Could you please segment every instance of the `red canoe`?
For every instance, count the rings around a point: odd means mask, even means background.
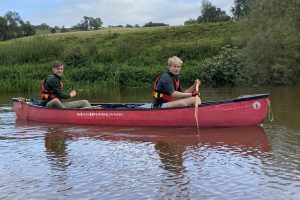
[[[144,103],[96,104],[92,105],[101,105],[103,109],[51,109],[39,106],[39,100],[19,98],[13,98],[13,107],[16,113],[18,119],[22,119],[42,122],[75,124],[98,125],[138,126],[157,126],[180,127],[196,126],[195,113],[195,108],[191,106],[190,107],[154,109],[155,108],[140,108]],[[203,102],[201,106],[198,109],[198,118],[200,127],[215,127],[238,126],[245,126],[258,125],[263,122],[268,109],[269,95],[267,94],[261,94],[257,95],[249,95],[233,99]]]

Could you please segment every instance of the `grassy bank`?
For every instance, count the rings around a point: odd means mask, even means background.
[[[0,43],[0,82],[2,86],[0,90],[4,92],[19,91],[30,91],[39,90],[41,80],[51,71],[51,65],[54,60],[60,60],[65,63],[65,74],[64,79],[65,85],[74,88],[105,86],[140,86],[151,85],[153,81],[159,73],[165,71],[166,62],[169,57],[175,55],[179,56],[184,62],[182,80],[184,84],[189,84],[191,80],[201,75],[201,64],[205,59],[217,55],[221,48],[227,44],[238,46],[240,45],[239,39],[240,31],[239,25],[235,23],[217,23],[213,24],[199,24],[186,26],[168,27],[144,28],[118,28],[104,29],[95,31],[75,32],[52,34],[36,37],[31,37],[8,41]]]

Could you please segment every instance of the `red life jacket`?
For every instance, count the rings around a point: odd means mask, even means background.
[[[153,93],[153,98],[157,99],[161,99],[164,102],[169,102],[174,100],[171,95],[170,95],[165,91],[158,91],[157,88],[157,84],[161,76],[161,75],[155,80],[154,84]],[[180,83],[178,79],[173,79],[173,82],[175,91],[179,91],[180,85]]]
[[[47,91],[45,88],[45,83],[47,78],[46,78],[42,81],[42,85],[41,98],[44,100],[49,100],[47,99],[53,100],[51,99],[59,98],[54,92],[53,90]],[[61,80],[59,82],[59,86],[62,91],[63,89],[63,84]]]

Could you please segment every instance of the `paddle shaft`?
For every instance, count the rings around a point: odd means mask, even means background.
[[[198,119],[199,121],[198,112],[198,105],[200,101],[199,95],[196,95],[195,108],[195,118],[197,127],[198,133],[200,133],[199,128],[199,124]],[[197,80],[196,87],[196,91],[199,91],[199,83]]]

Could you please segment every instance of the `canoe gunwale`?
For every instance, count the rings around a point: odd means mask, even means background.
[[[126,107],[129,106],[140,106],[146,103],[92,103],[92,105],[101,105],[120,106],[115,108],[109,107],[111,108],[94,109],[57,109],[56,110],[80,110],[80,111],[89,110],[119,110],[124,111],[128,110],[133,111],[140,111],[167,110],[171,110],[182,109],[193,108],[194,106],[181,107],[169,108],[146,108]],[[203,107],[217,105],[228,103],[239,102],[247,101],[251,100],[269,98],[269,94],[265,93],[263,94],[249,95],[236,98],[232,99],[219,100],[203,102],[202,103],[199,107]],[[43,109],[51,110],[55,110],[52,108],[48,108],[43,106],[31,104],[29,104],[30,106]],[[19,98],[12,98],[12,102],[20,102]],[[28,99],[26,100],[33,101],[38,101],[40,100],[32,99]],[[21,103],[26,104],[26,101]]]

